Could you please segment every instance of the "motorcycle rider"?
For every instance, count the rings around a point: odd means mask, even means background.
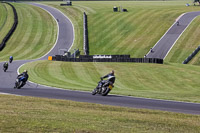
[[[176,22],[177,24],[178,27],[180,25],[179,22],[179,21]]]
[[[3,65],[4,69],[7,70],[8,68],[8,63],[6,61]]]
[[[97,86],[96,87],[92,92],[92,95],[98,94],[96,93],[103,95],[101,96],[106,96],[111,90],[114,86],[113,83],[114,85],[115,79],[114,71],[113,69],[110,73],[102,77],[101,76],[101,81],[99,81]],[[105,78],[107,78],[107,80],[102,80]]]
[[[9,58],[9,62],[12,63],[13,59],[13,56],[10,56]]]
[[[109,84],[113,85],[115,81],[115,78],[114,71],[113,69],[110,73],[102,77],[101,78],[102,82],[101,80],[103,86],[107,86]],[[107,78],[107,80],[102,80],[105,78]]]
[[[29,77],[28,72],[27,70],[23,70],[25,71],[19,75],[18,75],[17,79],[18,78],[21,76],[22,76],[26,79],[24,81],[26,82],[27,81]]]
[[[27,70],[24,70],[25,71],[17,76],[18,80],[20,77],[24,77],[25,78],[23,82],[23,84],[24,86],[29,77],[28,72]],[[16,84],[18,83],[14,83]],[[16,86],[17,85],[15,85],[15,86]],[[15,88],[15,87],[14,86],[14,88]]]

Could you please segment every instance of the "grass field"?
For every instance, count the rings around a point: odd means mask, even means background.
[[[60,2],[46,2],[44,3],[55,7],[63,11],[72,21],[75,25],[76,36],[74,45],[72,49],[79,48],[83,54],[82,33],[82,17],[84,11],[88,14],[89,36],[89,40],[90,54],[129,54],[133,57],[143,57],[156,43],[167,30],[175,21],[177,17],[183,13],[188,12],[195,11],[199,11],[199,6],[194,6],[186,7],[184,4],[189,3],[193,5],[192,1],[188,0],[182,1],[119,1],[115,1],[105,2],[95,1],[73,2],[73,7],[63,7],[59,6]],[[176,44],[172,51],[166,59],[166,62],[182,63],[189,54],[198,46],[200,42],[197,35],[199,34],[198,22],[199,18],[197,18],[185,32]],[[121,6],[128,9],[127,13],[117,12],[117,13],[112,11],[113,6]],[[192,64],[197,64],[195,59]]]
[[[117,133],[128,133],[132,132],[137,133],[145,132],[158,133],[189,133],[198,133],[200,129],[200,116],[157,111],[144,110],[140,109],[135,109],[125,108],[110,106],[101,105],[86,103],[75,102],[63,100],[48,99],[27,97],[12,96],[0,95],[0,132],[47,132],[88,133],[100,133],[104,132]]]
[[[116,80],[115,87],[111,93],[114,94],[127,95],[132,96],[153,98],[183,101],[196,102],[200,103],[200,91],[199,80],[200,76],[199,67],[191,65],[167,64],[168,65],[148,64],[122,63],[78,63],[63,62],[41,61],[26,64],[19,70],[23,71],[26,68],[29,72],[31,81],[46,85],[75,90],[92,91],[96,87],[97,83],[100,79],[100,77],[105,75],[111,71],[111,70],[115,70],[116,74]]]
[[[14,22],[14,17],[12,7],[9,5],[4,3],[0,3],[0,34],[1,32],[0,37],[0,43],[1,43],[3,39],[7,34],[11,28]]]
[[[6,46],[3,51],[0,52],[0,61],[8,60],[11,55],[14,57],[14,60],[23,59],[31,59],[38,58],[42,56],[48,52],[51,49],[55,42],[57,37],[57,27],[56,23],[51,16],[45,11],[37,7],[25,4],[20,3],[16,3],[12,5],[14,5],[17,11],[19,21],[16,30],[10,39],[7,43]]]

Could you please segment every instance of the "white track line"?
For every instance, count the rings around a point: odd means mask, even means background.
[[[62,12],[58,9],[44,4],[38,3],[36,3],[42,5],[47,6],[54,9],[58,11],[62,14],[69,20],[72,25],[73,29],[73,41],[71,47],[67,50],[69,51],[72,47],[74,44],[75,37],[75,33],[74,26],[72,22],[69,18],[68,16],[67,16]],[[51,12],[50,14],[52,15]],[[54,16],[53,17],[55,20]],[[45,8],[44,10],[46,10]],[[41,7],[40,6],[40,8],[41,8]],[[43,9],[43,8],[42,7],[42,9]],[[48,11],[47,10],[47,12],[48,12]],[[57,22],[57,21],[56,20],[56,22]]]
[[[158,43],[162,40],[169,30],[173,27],[176,22],[174,22],[171,26],[165,33],[159,40],[152,48],[156,47]],[[178,20],[186,13],[184,13],[180,15],[177,19]],[[150,52],[150,51],[146,54],[147,56]]]
[[[196,17],[192,19],[192,20],[188,25],[179,36],[175,41],[167,53],[163,59],[164,60],[171,50],[176,43],[185,31],[190,25],[197,16]]]
[[[8,93],[1,93],[0,91],[0,95],[11,95],[18,96],[22,96],[24,95],[20,95]]]

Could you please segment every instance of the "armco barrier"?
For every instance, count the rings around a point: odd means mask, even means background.
[[[5,47],[6,43],[9,39],[15,30],[17,26],[18,22],[18,18],[16,10],[13,5],[9,4],[11,3],[3,2],[11,6],[14,14],[14,22],[12,27],[9,31],[7,35],[5,36],[0,45],[0,51]]]
[[[193,52],[193,53],[186,58],[182,63],[182,64],[186,64],[197,54],[200,50],[200,46],[198,46]]]
[[[102,58],[93,58],[97,55],[80,55],[79,58],[68,58],[67,56],[57,55],[56,55],[52,57],[52,60],[56,61],[60,61],[75,62],[127,62],[144,63],[154,63],[163,64],[163,59],[153,58],[130,58],[130,55],[102,55],[106,57]],[[108,56],[112,56],[112,58],[111,58]],[[120,57],[122,58],[119,58]]]
[[[88,29],[87,20],[87,16],[85,12],[83,14],[83,31],[84,29],[83,34],[84,42],[83,40],[84,45],[83,43],[84,47],[83,46],[84,50],[85,55],[89,55],[89,48],[88,35]]]

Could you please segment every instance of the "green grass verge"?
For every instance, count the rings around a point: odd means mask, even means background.
[[[47,61],[39,61],[25,64],[20,70],[21,72],[25,69],[29,70],[30,80],[34,82],[46,85],[75,90],[92,91],[96,87],[97,83],[100,79],[100,77],[106,74],[112,70],[116,70],[116,81],[114,89],[110,92],[113,94],[116,94],[132,96],[152,98],[174,100],[183,101],[196,102],[200,103],[200,93],[199,80],[200,76],[199,67],[190,65],[170,64],[161,65],[155,64],[117,63],[79,63]]]
[[[190,132],[195,133],[199,132],[200,128],[200,122],[199,124],[200,116],[198,115],[192,115],[173,113],[158,111],[153,111],[141,109],[135,109],[118,107],[101,105],[86,103],[75,102],[64,100],[46,99],[40,98],[26,97],[12,96],[0,95],[0,132],[63,132],[90,133],[94,132],[97,133],[108,132],[112,133],[114,132],[125,133],[132,132],[137,133],[141,132],[162,133],[174,132],[179,133],[186,133]]]
[[[3,39],[7,34],[11,28],[14,22],[14,16],[12,8],[10,5],[4,3],[0,3],[0,43],[1,43]]]
[[[76,34],[76,39],[81,39],[78,41],[76,40],[73,48],[79,48],[81,51],[83,46],[82,41],[82,21],[83,12],[86,12],[88,15],[89,40],[90,54],[129,54],[133,57],[142,57],[148,52],[150,48],[154,46],[156,43],[167,30],[175,21],[178,16],[185,12],[198,11],[200,7],[196,6],[185,7],[185,4],[188,3],[192,4],[192,2],[188,0],[183,1],[122,1],[90,1],[78,2],[73,1],[73,6],[60,7],[59,4],[64,2],[45,2],[45,3],[60,9],[66,13],[72,19],[73,23],[76,21],[75,28],[77,25],[79,30]],[[128,9],[127,13],[117,12],[117,13],[112,11],[113,6],[121,6]],[[187,56],[187,53],[183,53],[183,54]]]
[[[40,8],[33,6],[25,4],[19,3],[15,3],[12,5],[14,5],[17,11],[19,20],[18,25],[14,33],[10,39],[7,43],[5,48],[0,53],[0,61],[7,60],[8,60],[11,55],[13,56],[15,60],[24,59],[31,59],[38,58],[42,56],[48,52],[51,49],[55,42],[57,37],[57,26],[55,20],[45,11]]]

